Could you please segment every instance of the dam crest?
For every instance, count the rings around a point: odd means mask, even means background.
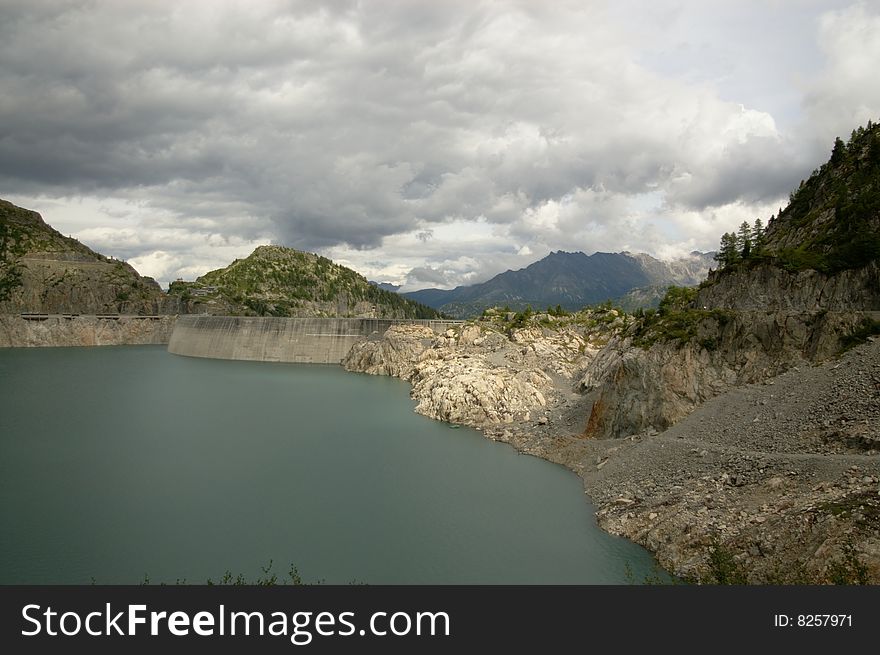
[[[463,322],[452,320],[423,320],[363,318],[315,318],[247,317],[197,315],[181,315],[177,320],[169,341],[168,351],[179,355],[217,359],[301,363],[339,364],[355,344],[366,339],[379,339],[390,326],[398,324],[413,324],[429,326],[437,334]]]

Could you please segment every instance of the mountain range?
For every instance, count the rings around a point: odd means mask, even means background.
[[[486,308],[494,306],[506,306],[513,310],[521,310],[528,306],[537,309],[559,305],[566,310],[577,310],[587,305],[620,298],[636,289],[650,287],[655,289],[646,295],[646,305],[663,296],[660,291],[671,285],[692,286],[702,281],[714,263],[714,253],[693,252],[683,258],[672,261],[660,260],[643,253],[595,253],[589,256],[582,252],[557,251],[520,270],[504,272],[483,283],[446,290],[434,288],[405,293],[406,297],[434,308],[452,317],[468,317],[478,315]]]

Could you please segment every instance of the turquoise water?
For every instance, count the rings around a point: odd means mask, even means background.
[[[235,362],[177,357],[156,346],[0,349],[0,583],[137,583],[143,580],[202,583],[229,570],[253,580],[271,560],[278,574],[295,565],[307,581],[385,583],[624,583],[628,564],[636,581],[653,570],[654,560],[641,547],[598,530],[578,477],[565,469],[492,442],[471,429],[456,429],[414,414],[408,384],[395,379],[349,374],[338,367]]]

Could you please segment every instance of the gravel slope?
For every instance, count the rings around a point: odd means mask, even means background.
[[[600,523],[611,532],[624,535],[655,550],[662,564],[685,574],[699,574],[703,569],[707,545],[716,539],[730,549],[752,582],[823,579],[851,546],[875,583],[880,580],[880,371],[880,340],[876,339],[822,365],[795,369],[762,383],[734,390],[704,403],[696,411],[660,435],[639,435],[622,440],[589,442],[578,448],[561,441],[554,457],[579,471],[598,506]]]

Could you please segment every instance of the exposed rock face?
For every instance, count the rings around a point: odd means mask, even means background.
[[[0,218],[9,232],[21,256],[17,258],[21,272],[20,285],[12,291],[10,299],[0,305],[0,313],[15,314],[22,312],[95,314],[102,313],[141,314],[177,313],[183,308],[178,299],[169,299],[152,278],[142,277],[127,263],[100,255],[74,239],[64,236],[46,224],[38,213],[18,207],[0,199]]]
[[[788,583],[835,580],[835,569],[847,563],[851,574],[861,568],[866,581],[880,581],[880,374],[880,340],[876,340],[822,366],[799,366],[762,383],[742,387],[709,401],[661,435],[586,442],[591,459],[580,464],[590,493],[602,508],[597,516],[603,529],[633,539],[656,552],[665,566],[696,577],[706,572],[705,553],[710,542],[723,543],[750,582]]]
[[[54,317],[41,321],[26,320],[16,315],[0,315],[0,347],[80,346],[127,345],[146,344],[167,344],[176,320],[176,316],[164,316],[154,319],[142,319],[127,317],[111,320],[82,316],[71,319]]]
[[[854,313],[819,313],[789,314],[781,312],[748,312],[732,314],[724,324],[710,317],[701,326],[701,337],[684,344],[669,341],[658,343],[645,350],[633,346],[631,337],[617,337],[591,361],[580,380],[580,388],[585,393],[596,391],[597,395],[583,435],[592,438],[622,437],[650,430],[660,433],[691,412],[698,405],[730,388],[763,380],[776,375],[799,363],[825,360],[840,351],[839,338],[852,331],[862,315]]]
[[[412,395],[418,402],[416,411],[432,418],[474,426],[531,420],[533,412],[546,406],[545,394],[552,388],[550,377],[539,370],[528,369],[515,372],[505,367],[494,367],[483,357],[458,356],[452,355],[444,358],[430,357],[417,365],[412,375],[413,385]]]
[[[90,314],[110,313],[151,315],[158,314],[180,313],[186,307],[176,298],[166,296],[154,280],[141,277],[129,264],[119,261],[79,261],[68,259],[54,259],[26,257],[22,260],[22,286],[14,292],[13,297],[1,307],[3,313],[33,312],[55,314],[67,313]]]
[[[467,325],[437,337],[427,328],[402,325],[391,327],[380,341],[366,341],[355,346],[343,363],[345,369],[373,374],[388,374],[413,382],[412,397],[417,400],[416,411],[430,417],[480,428],[536,420],[544,413],[550,399],[558,394],[553,377],[564,381],[565,391],[576,373],[582,369],[598,349],[588,346],[589,339],[583,332],[570,328],[557,331],[535,327],[513,330],[509,337],[487,326]]]
[[[831,311],[880,310],[880,265],[875,261],[862,268],[843,271],[834,275],[829,275],[810,269],[791,273],[782,268],[767,264],[722,273],[716,272],[709,276],[709,285],[699,290],[695,302],[696,307],[719,308],[742,310],[770,310],[808,312],[822,309]]]
[[[367,373],[373,375],[387,375],[407,380],[411,379],[418,363],[431,346],[436,335],[430,327],[416,325],[396,325],[388,329],[380,341],[365,341],[355,345],[342,363],[347,370]]]

